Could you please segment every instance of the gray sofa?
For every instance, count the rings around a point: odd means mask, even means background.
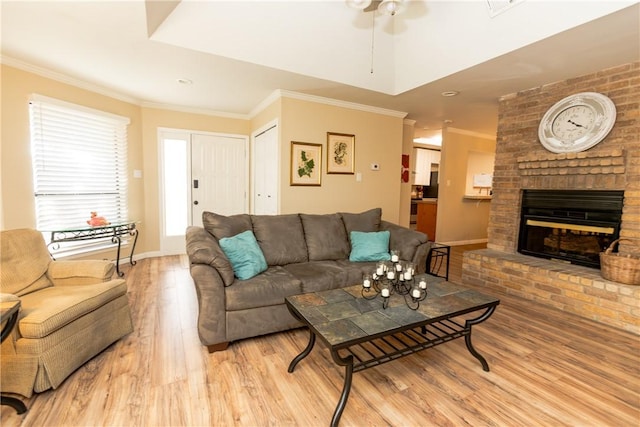
[[[196,288],[199,307],[198,320],[198,331],[201,342],[212,352],[226,349],[230,342],[242,339],[290,329],[302,326],[288,311],[284,302],[285,296],[332,289],[361,283],[363,272],[372,272],[375,262],[350,262],[350,231],[372,232],[389,230],[390,234],[389,247],[399,251],[400,260],[415,262],[417,274],[425,272],[426,260],[430,245],[425,234],[381,220],[381,209],[373,209],[359,214],[341,213],[320,215],[292,214],[267,216],[247,214],[224,216],[208,212],[203,213],[203,227],[190,226],[186,233],[186,248],[190,264],[190,272]],[[268,265],[267,270],[247,280],[236,279],[231,263],[218,243],[220,239],[237,235],[247,230],[252,230]]]

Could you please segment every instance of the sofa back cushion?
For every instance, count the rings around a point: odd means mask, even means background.
[[[204,228],[218,240],[234,236],[248,230],[252,230],[252,224],[250,216],[247,214],[242,214],[227,216],[220,215],[215,213],[204,211],[202,217]]]
[[[350,250],[348,238],[341,216],[338,214],[314,215],[306,214],[300,214],[307,246],[308,250],[308,256],[310,261],[334,260],[340,260],[348,258]]]
[[[251,219],[255,236],[266,260],[268,266],[279,265],[284,265],[292,263],[304,262],[308,261],[307,248],[302,224],[298,214],[285,214],[281,215],[252,215]]]
[[[380,231],[381,217],[381,208],[376,208],[360,213],[340,213],[346,230],[347,236],[349,236],[352,231],[367,232],[375,232]]]

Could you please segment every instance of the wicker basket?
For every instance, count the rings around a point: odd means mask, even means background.
[[[601,273],[604,279],[630,285],[640,285],[640,257],[635,255],[624,255],[612,252],[615,247],[622,239],[617,239],[611,243],[609,247],[605,251],[600,253]]]

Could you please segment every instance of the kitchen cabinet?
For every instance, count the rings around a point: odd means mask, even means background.
[[[414,148],[414,161],[413,180],[412,185],[418,185],[427,186],[431,185],[430,180],[431,176],[432,164],[438,164],[439,166],[441,155],[440,151],[420,148]]]
[[[416,230],[425,233],[430,241],[435,241],[436,235],[437,202],[419,202],[418,205],[416,223]]]

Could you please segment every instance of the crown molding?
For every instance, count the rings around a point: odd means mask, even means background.
[[[138,104],[144,108],[148,108],[166,110],[192,114],[196,114],[219,117],[243,120],[249,120],[250,116],[245,114],[233,113],[205,109],[193,107],[181,106],[169,104],[156,103],[143,101]]]
[[[411,126],[415,126],[416,120],[410,119],[404,119],[403,122],[404,125]]]
[[[0,55],[0,63],[56,81],[136,105],[147,108],[154,108],[189,113],[245,120],[250,120],[269,105],[281,98],[288,98],[295,99],[378,114],[405,119],[408,113],[356,103],[280,89],[274,91],[247,114],[230,113],[175,105],[147,102],[76,78],[41,67],[4,55]]]
[[[250,119],[248,115],[216,111],[175,105],[149,102],[138,99],[76,78],[41,67],[10,57],[4,55],[0,55],[0,64],[6,65],[62,83],[66,84],[135,105],[146,108],[153,108],[187,113],[246,120]]]
[[[0,55],[0,63],[9,66],[56,81],[106,96],[136,105],[140,105],[140,100],[130,96],[110,90],[101,86],[84,81],[76,78],[41,67],[4,55]]]
[[[400,118],[404,118],[409,113],[377,107],[329,98],[313,95],[305,94],[293,91],[278,89],[272,93],[259,104],[259,107],[265,108],[279,98],[289,98],[344,108],[384,115]],[[261,110],[257,106],[251,114],[254,115]]]

